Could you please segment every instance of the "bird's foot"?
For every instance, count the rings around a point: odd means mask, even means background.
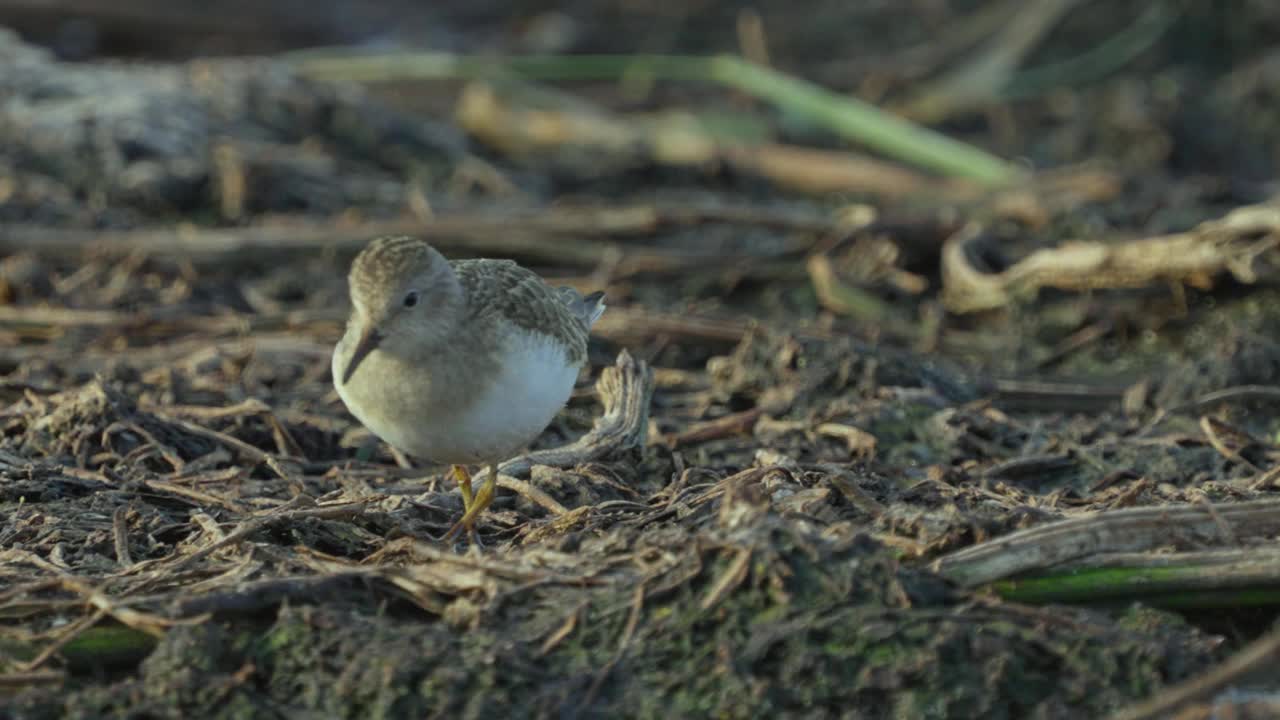
[[[475,530],[475,522],[479,515],[491,504],[496,493],[497,475],[496,466],[490,464],[487,481],[477,494],[473,495],[470,476],[466,474],[465,469],[455,465],[454,470],[455,475],[459,480],[459,485],[462,490],[464,505],[464,516],[443,536],[446,542],[451,540],[461,529],[465,528],[473,545],[477,547],[483,547]]]

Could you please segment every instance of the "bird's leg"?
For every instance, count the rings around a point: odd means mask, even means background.
[[[496,465],[491,463],[488,467],[487,481],[476,496],[473,503],[476,507],[475,513],[477,515],[489,506],[496,495],[498,475]]]
[[[471,510],[475,502],[470,474],[463,465],[451,465],[451,472],[456,481],[463,499],[464,509],[464,518],[472,517]],[[480,546],[473,522],[465,526],[473,546]],[[446,541],[450,540],[463,525],[461,522],[454,525],[444,537]]]
[[[475,520],[491,503],[496,495],[497,479],[497,466],[491,463],[488,467],[488,475],[487,482],[474,497],[470,498],[470,502],[466,502],[470,494],[470,486],[469,481],[464,496],[465,511],[463,516],[449,531],[445,536],[446,540],[450,539],[461,529],[465,527],[473,539],[478,544],[474,528]]]
[[[451,472],[460,490],[462,496],[464,507],[464,512],[470,509],[473,501],[473,495],[470,475],[464,466],[454,464],[451,468]]]

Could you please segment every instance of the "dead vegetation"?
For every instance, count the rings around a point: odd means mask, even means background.
[[[1037,47],[1087,2],[990,4],[943,46],[902,51],[899,66],[860,65],[866,83],[914,81],[987,36],[988,51],[887,104],[935,123],[981,109],[989,125],[1032,135],[980,137],[987,146],[1048,147],[1045,172],[990,164],[1016,182],[931,174],[884,145],[875,159],[830,141],[850,103],[741,63],[653,63],[647,99],[588,85],[579,96],[527,82],[528,73],[564,72],[564,58],[516,61],[498,78],[486,59],[415,87],[411,58],[360,65],[344,55],[140,65],[64,64],[4,35],[0,150],[0,698],[14,717],[296,717],[538,716],[1153,717],[1275,707],[1276,631],[1266,629],[1280,600],[1280,455],[1275,446],[1280,380],[1276,286],[1277,206],[1242,170],[1173,171],[1172,138],[1191,110],[1149,102],[1156,92],[1128,74],[1065,99],[1009,104]],[[447,254],[515,257],[554,281],[611,297],[575,398],[528,453],[502,464],[498,499],[480,524],[484,553],[439,541],[463,507],[446,475],[382,446],[347,415],[331,386],[328,355],[346,317],[345,265],[372,234],[422,232]],[[671,112],[664,77],[692,66],[731,87]],[[1197,11],[1158,3],[1120,40],[1139,50]],[[1214,101],[1269,108],[1259,79],[1237,73]],[[820,131],[785,125],[760,107],[800,93],[799,117],[821,117]],[[768,59],[759,16],[737,26],[745,56]],[[438,121],[401,107],[407,96],[454,102]],[[990,18],[1034,29],[1013,42]],[[330,81],[344,72],[369,86]]]

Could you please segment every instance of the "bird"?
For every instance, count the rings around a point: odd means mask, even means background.
[[[353,260],[348,276],[351,311],[345,332],[332,353],[331,370],[336,391],[350,413],[381,440],[412,457],[435,464],[449,464],[465,505],[462,516],[443,537],[447,541],[465,527],[474,546],[480,545],[474,523],[496,496],[498,463],[519,453],[540,435],[566,403],[588,358],[588,333],[606,309],[603,291],[584,296],[570,287],[552,287],[532,271],[508,259],[447,259],[423,239],[407,236],[386,236],[373,239]],[[468,464],[487,467],[487,482],[475,493]]]

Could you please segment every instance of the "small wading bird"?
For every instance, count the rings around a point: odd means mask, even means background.
[[[516,454],[542,432],[567,401],[586,358],[588,331],[605,309],[601,291],[584,297],[570,287],[552,288],[531,271],[507,260],[448,260],[422,240],[408,237],[383,237],[374,240],[355,258],[348,277],[352,311],[343,339],[335,347],[331,368],[337,392],[351,413],[380,439],[418,459],[451,464],[464,502],[464,514],[445,536],[447,540],[464,527],[475,544],[475,520],[496,495],[497,463]],[[486,464],[489,478],[478,493],[474,493],[466,464]]]

